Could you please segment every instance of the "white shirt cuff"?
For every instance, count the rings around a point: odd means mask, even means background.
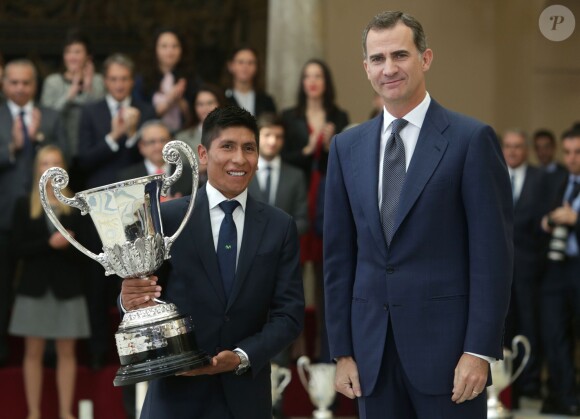
[[[127,139],[125,143],[126,148],[131,148],[135,145],[139,138],[139,137],[136,132],[136,134],[135,134]]]
[[[115,141],[110,134],[108,134],[105,136],[105,140],[108,145],[113,152],[117,152],[119,149],[119,145]]]
[[[234,349],[237,350],[241,352],[245,355],[248,360],[249,365],[251,365],[251,361],[246,352],[240,348],[238,347]]]
[[[485,360],[490,364],[496,361],[497,361],[497,359],[490,357],[482,355],[469,352],[464,352],[467,354],[469,354]]]

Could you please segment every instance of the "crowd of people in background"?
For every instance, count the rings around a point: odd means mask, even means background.
[[[48,340],[55,340],[60,417],[72,418],[76,339],[90,338],[90,368],[99,369],[106,364],[110,344],[109,309],[115,306],[119,283],[105,276],[101,266],[88,262],[47,220],[38,200],[38,178],[50,166],[66,167],[70,175],[69,196],[78,191],[148,174],[171,173],[173,168],[161,159],[161,150],[171,137],[185,142],[196,152],[201,143],[201,127],[209,111],[228,104],[245,108],[257,118],[260,134],[259,170],[249,189],[253,197],[277,206],[293,216],[301,236],[301,262],[313,264],[317,287],[316,309],[320,320],[323,316],[322,267],[322,219],[326,169],[331,140],[351,123],[348,114],[338,106],[330,68],[319,58],[304,63],[294,107],[279,112],[271,95],[258,88],[259,56],[254,48],[246,46],[235,49],[227,62],[228,83],[222,87],[204,83],[185,64],[181,35],[171,29],[159,30],[146,63],[138,64],[122,53],[113,53],[103,62],[102,73],[93,64],[91,42],[81,31],[72,30],[63,45],[63,71],[48,75],[38,87],[35,65],[25,58],[3,63],[2,100],[0,107],[0,271],[0,366],[9,359],[8,334],[25,337],[24,372],[29,418],[40,417],[42,358]],[[515,395],[549,399],[545,404],[576,405],[572,321],[580,312],[578,276],[580,272],[578,240],[580,201],[575,183],[580,177],[580,125],[574,125],[562,137],[563,165],[557,160],[558,140],[550,130],[537,130],[532,139],[537,165],[531,165],[527,133],[510,129],[501,136],[504,155],[512,181],[514,208],[515,271],[509,316],[506,325],[506,344],[517,334],[527,335],[532,345],[532,359],[515,385]],[[101,243],[91,223],[57,201],[49,192],[49,202],[65,227],[93,252],[101,252]],[[563,261],[548,258],[551,234],[557,225],[568,225]],[[192,188],[186,173],[181,184],[174,184],[168,197],[186,196]],[[323,331],[318,357],[321,362],[330,362]],[[205,182],[205,166],[200,165],[200,186]],[[291,353],[283,353],[279,362],[288,364]],[[382,104],[371,116],[382,118]],[[542,372],[545,365],[551,378],[546,382]]]

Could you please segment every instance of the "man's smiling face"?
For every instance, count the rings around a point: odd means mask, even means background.
[[[237,196],[247,188],[257,169],[258,159],[258,146],[254,132],[244,126],[235,126],[222,129],[219,135],[211,141],[209,149],[199,145],[199,155],[201,164],[207,164],[208,181],[227,198],[231,199]]]

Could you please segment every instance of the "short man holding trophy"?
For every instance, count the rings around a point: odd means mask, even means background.
[[[132,310],[155,304],[152,300],[161,295],[193,318],[198,346],[212,355],[211,364],[182,374],[151,381],[142,411],[142,418],[271,418],[270,359],[293,341],[302,330],[304,303],[299,263],[298,238],[295,224],[289,216],[281,211],[253,199],[247,192],[247,187],[257,168],[258,156],[258,135],[255,119],[245,110],[230,107],[215,109],[203,123],[202,143],[198,148],[201,164],[207,164],[208,183],[198,191],[192,217],[185,227],[181,239],[173,245],[163,288],[157,284],[157,278],[123,280],[121,299],[124,309]],[[176,230],[189,204],[189,196],[168,202],[162,206],[163,224],[169,235]]]

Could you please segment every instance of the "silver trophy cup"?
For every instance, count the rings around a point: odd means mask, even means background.
[[[334,384],[336,370],[336,366],[333,364],[319,363],[321,364],[311,364],[310,359],[306,356],[301,356],[297,362],[297,368],[301,382],[308,393],[312,402],[317,407],[313,412],[313,418],[320,419],[327,419],[333,417],[333,413],[329,408],[334,401],[336,394]]]
[[[506,388],[515,381],[522,372],[529,360],[531,349],[529,341],[524,335],[516,335],[512,341],[512,351],[506,348],[503,350],[504,359],[491,363],[492,385],[487,388],[487,419],[507,419],[512,418],[511,412],[503,405],[499,399],[499,394]],[[522,345],[524,349],[522,361],[517,370],[513,374],[513,361],[518,357],[518,344]]]
[[[50,220],[69,242],[80,251],[103,266],[107,275],[115,274],[123,278],[146,277],[154,273],[170,255],[170,249],[190,218],[194,205],[198,182],[198,164],[192,150],[182,141],[171,141],[163,148],[163,160],[177,166],[173,175],[151,175],[79,192],[72,198],[65,197],[60,191],[68,185],[69,177],[65,170],[58,168],[49,168],[40,178],[40,192],[41,202]],[[128,311],[124,316],[115,337],[121,365],[114,380],[114,386],[127,385],[171,375],[209,364],[211,358],[197,347],[192,318],[179,313],[175,305],[156,300],[157,306]],[[185,216],[176,232],[170,237],[164,237],[160,209],[160,200],[181,175],[184,170],[180,151],[185,155],[192,168],[192,196]],[[59,201],[80,210],[83,215],[90,214],[103,246],[103,253],[97,254],[91,252],[72,237],[59,221],[47,199],[46,188],[48,181],[51,181],[54,194]]]
[[[285,388],[287,387],[291,380],[291,373],[290,369],[280,366],[276,364],[272,363],[271,366],[271,381],[272,403],[274,405],[279,401]]]

